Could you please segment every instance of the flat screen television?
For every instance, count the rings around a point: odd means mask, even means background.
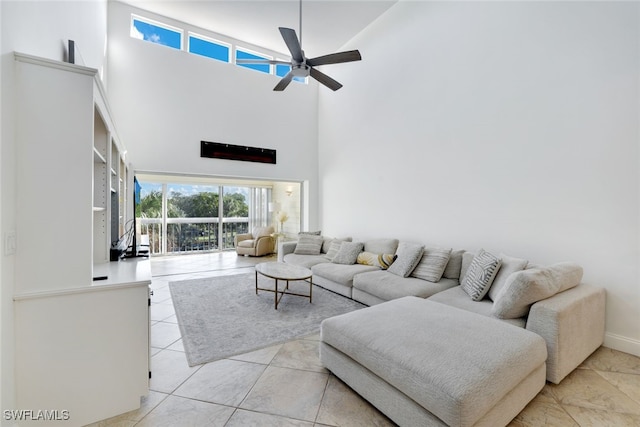
[[[141,200],[141,187],[137,179],[134,175],[133,184],[133,199],[132,208],[133,206],[132,218],[129,222],[130,227],[125,234],[127,234],[127,239],[128,243],[125,258],[140,257],[147,257],[149,254],[149,247],[141,238],[137,221],[137,213]]]

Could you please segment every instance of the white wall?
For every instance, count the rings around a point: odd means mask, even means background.
[[[125,141],[136,170],[296,181],[308,180],[312,182],[315,207],[317,198],[317,85],[313,83],[307,86],[293,83],[283,92],[271,91],[278,81],[277,77],[132,38],[130,34],[131,13],[179,27],[194,30],[202,34],[203,30],[140,10],[118,2],[109,2],[109,97],[121,138]],[[214,159],[200,158],[200,144],[201,140],[277,149],[277,165]]]
[[[500,252],[545,264],[572,259],[585,267],[584,282],[607,288],[606,345],[640,355],[639,214],[639,4],[594,2],[402,2],[397,4],[346,46],[360,49],[364,60],[356,66],[337,67],[331,74],[346,86],[334,94],[319,93],[320,216],[323,230],[332,235],[352,235],[357,238],[396,237],[430,245]]]
[[[107,20],[106,0],[91,0],[87,1],[0,1],[0,30],[1,64],[0,78],[1,96],[0,177],[0,215],[2,236],[16,229],[16,216],[21,214],[16,211],[16,182],[13,109],[14,103],[12,90],[14,83],[14,67],[13,52],[17,51],[56,60],[63,60],[66,56],[66,45],[68,38],[76,41],[80,56],[76,62],[98,69],[102,68],[105,63],[105,48]],[[13,297],[14,291],[14,256],[0,254],[1,285],[0,290],[0,345],[2,350],[0,370],[0,409],[15,409]],[[55,164],[50,171],[42,171],[42,179],[49,179],[56,173],[63,173],[67,168]],[[12,423],[2,418],[2,426]]]

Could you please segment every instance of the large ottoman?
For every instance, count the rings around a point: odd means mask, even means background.
[[[492,318],[416,297],[409,296],[324,320],[321,325],[320,360],[329,370],[400,426],[505,426],[544,388],[546,372],[545,361],[547,356],[545,340],[537,334]]]

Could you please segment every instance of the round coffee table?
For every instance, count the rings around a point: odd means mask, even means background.
[[[284,294],[293,295],[309,298],[309,302],[312,303],[312,271],[304,267],[288,264],[281,262],[266,262],[255,265],[256,275],[256,296],[259,290],[274,292],[275,308],[277,310],[280,300]],[[289,281],[299,281],[301,280],[305,281],[309,283],[309,295],[292,292],[289,289]],[[262,288],[258,287],[258,273],[264,276],[275,280],[275,289]],[[282,290],[278,290],[278,280],[286,281],[286,287]]]

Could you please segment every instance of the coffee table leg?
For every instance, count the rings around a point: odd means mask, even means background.
[[[311,304],[312,302],[312,285],[313,287],[312,277],[310,277],[309,280],[310,287],[309,294],[309,298]]]
[[[258,273],[256,270],[255,274],[256,278],[255,276],[255,281],[256,295],[258,295]]]
[[[275,299],[275,308],[277,311],[278,301],[278,279],[274,279],[275,281],[275,293],[274,291]]]

